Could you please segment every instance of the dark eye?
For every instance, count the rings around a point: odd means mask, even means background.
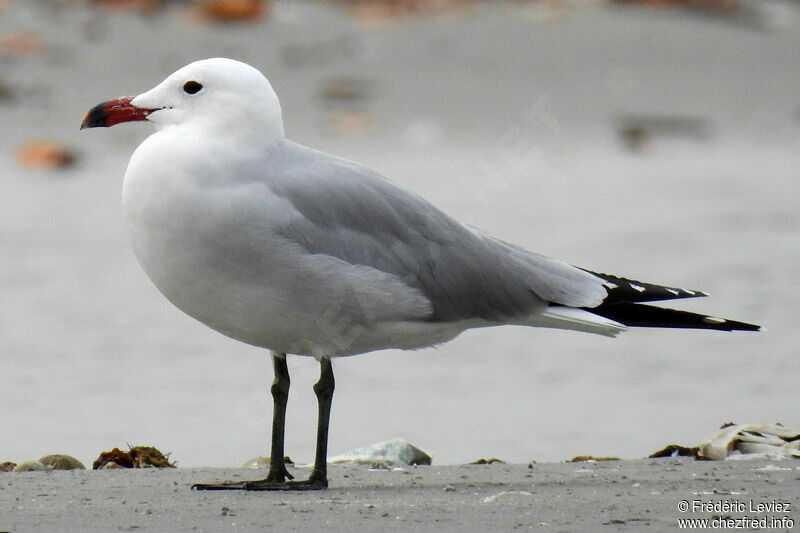
[[[183,90],[188,94],[194,94],[198,92],[203,88],[202,84],[195,81],[187,81],[183,86]]]

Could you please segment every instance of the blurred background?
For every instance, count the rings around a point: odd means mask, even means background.
[[[454,217],[515,244],[597,271],[710,292],[711,298],[677,303],[683,308],[761,324],[767,330],[758,334],[634,329],[614,340],[571,332],[508,327],[471,331],[437,349],[380,352],[334,361],[337,380],[329,448],[332,455],[391,437],[403,437],[432,454],[435,463],[459,463],[491,456],[514,462],[564,460],[580,454],[641,458],[670,443],[693,446],[724,422],[776,422],[798,426],[800,282],[800,2],[789,0],[475,0],[336,1],[246,0],[0,0],[0,361],[2,365],[0,459],[18,462],[50,453],[68,453],[90,463],[101,451],[127,444],[155,445],[183,466],[234,466],[269,451],[271,363],[265,351],[227,339],[178,311],[146,280],[126,242],[119,198],[122,176],[133,149],[153,130],[142,123],[79,132],[82,115],[99,101],[144,92],[187,62],[219,55],[243,60],[264,71],[281,99],[287,135],[294,140],[364,163],[425,197]],[[289,358],[293,384],[289,402],[286,452],[298,463],[313,461],[318,365],[310,358]]]

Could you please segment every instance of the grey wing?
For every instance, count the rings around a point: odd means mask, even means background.
[[[293,206],[295,213],[277,230],[281,236],[296,243],[309,253],[330,255],[354,265],[365,265],[393,275],[409,286],[416,288],[430,300],[433,309],[429,320],[446,322],[467,319],[481,319],[489,321],[509,321],[543,310],[549,302],[572,306],[596,306],[607,294],[598,278],[570,265],[531,253],[491,238],[452,219],[423,199],[396,186],[381,176],[355,163],[290,143],[286,148],[291,154],[282,164],[285,174],[270,177],[271,190]]]

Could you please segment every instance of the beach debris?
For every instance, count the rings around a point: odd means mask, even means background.
[[[19,472],[28,471],[44,471],[51,470],[40,462],[35,460],[30,460],[28,461],[24,461],[18,464],[13,470]]]
[[[150,467],[163,468],[175,468],[175,465],[169,461],[168,454],[166,456],[154,447],[140,446],[135,446],[130,449],[130,454],[134,461],[134,468],[146,468]]]
[[[4,462],[0,463],[0,472],[9,472],[14,470],[17,465],[18,464],[9,461],[8,462]]]
[[[39,459],[39,462],[51,470],[73,470],[77,469],[81,470],[85,470],[85,466],[78,460],[72,456],[61,454],[53,454],[44,456]]]
[[[98,458],[93,462],[93,469],[126,468],[175,468],[175,465],[168,460],[169,453],[166,456],[154,447],[140,446],[129,447],[129,451],[126,452],[116,448],[110,451],[102,452]]]
[[[240,468],[259,469],[265,469],[269,467],[271,463],[270,458],[266,457],[260,456],[248,460],[240,466]]]
[[[402,438],[395,438],[358,448],[340,455],[328,458],[328,463],[334,464],[345,463],[375,464],[381,462],[388,465],[400,464],[411,465],[431,465],[431,456]]]
[[[102,452],[98,458],[93,462],[93,470],[101,469],[118,468],[133,468],[133,460],[128,452],[124,452],[115,447],[114,450]]]
[[[800,458],[800,430],[788,428],[779,423],[771,424],[737,424],[729,422],[724,424],[715,432],[709,436],[697,447],[688,447],[672,444],[650,455],[649,458],[653,458],[683,456],[692,457],[699,460],[726,460]]]
[[[699,446],[698,458],[710,460],[738,459],[779,458],[800,458],[800,430],[788,428],[779,423],[773,424],[742,424],[726,423],[717,431],[705,439]]]
[[[231,23],[232,22],[253,22],[268,14],[270,9],[270,2],[267,0],[205,0],[199,4],[198,9],[201,15],[210,20],[217,22]]]
[[[19,30],[0,36],[0,57],[19,57],[33,55],[40,53],[44,47],[42,39],[38,33],[26,30]]]
[[[39,170],[49,170],[67,167],[74,163],[75,157],[73,153],[62,144],[55,141],[40,139],[36,139],[25,142],[16,149],[16,158],[18,165],[26,169]]]
[[[369,470],[372,471],[387,471],[391,470],[391,465],[385,461],[381,460],[380,461],[376,461],[371,464]]]
[[[788,467],[780,467],[770,464],[765,465],[765,466],[751,469],[754,471],[791,471],[795,469]]]
[[[467,464],[471,465],[475,465],[494,464],[505,464],[506,462],[505,461],[498,458],[492,458],[486,459],[482,458],[469,463]]]
[[[710,127],[708,121],[701,117],[664,115],[647,115],[629,114],[620,116],[617,121],[618,135],[629,150],[636,151],[641,150],[655,138],[660,137],[686,138],[696,141],[705,141],[710,135]]]
[[[658,451],[648,456],[648,458],[657,458],[683,456],[697,458],[698,458],[699,447],[686,447],[674,444],[670,444]]]
[[[506,490],[493,495],[488,496],[483,499],[483,503],[492,503],[498,500],[498,498],[503,497],[520,495],[525,496],[532,496],[531,492],[523,490],[514,491],[510,491]]]
[[[249,460],[244,463],[240,468],[264,469],[269,468],[271,462],[269,457],[265,457],[261,456]],[[284,463],[287,465],[294,465],[294,463],[289,456],[284,456]]]
[[[589,455],[583,456],[575,456],[567,462],[590,462],[611,461],[616,461],[621,459],[618,457],[597,457]]]

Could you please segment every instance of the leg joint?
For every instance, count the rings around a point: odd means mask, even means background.
[[[319,397],[325,397],[332,398],[335,386],[333,380],[328,381],[324,381],[320,380],[313,387],[315,394]]]
[[[288,397],[289,387],[289,380],[281,380],[275,379],[271,385],[270,389],[271,393],[274,398],[284,397]]]
[[[335,386],[335,382],[330,359],[321,359],[321,372],[319,381],[314,385],[313,390],[319,398],[332,398]]]

